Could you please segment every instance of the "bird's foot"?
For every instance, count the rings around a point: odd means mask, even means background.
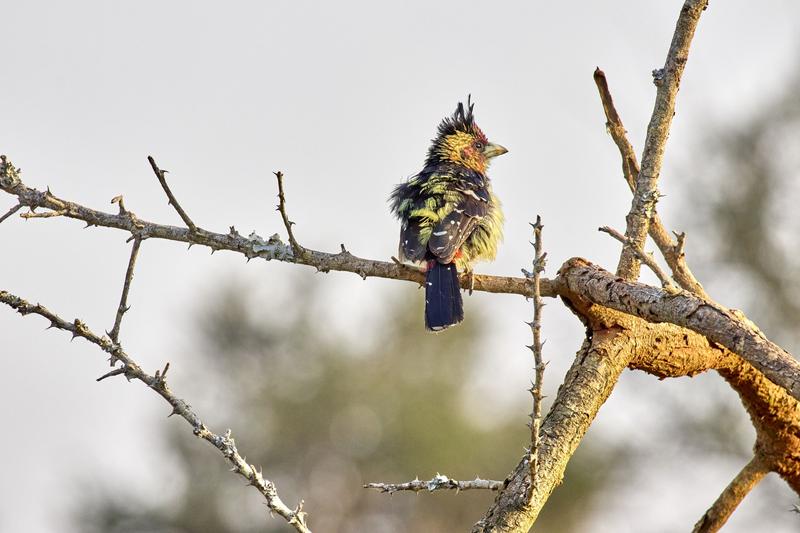
[[[467,279],[468,285],[468,294],[471,295],[473,294],[475,281],[474,272],[472,269],[467,269],[464,273]]]

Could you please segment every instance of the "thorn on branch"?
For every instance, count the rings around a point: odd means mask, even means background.
[[[162,370],[157,370],[154,375],[153,384],[154,387],[160,387],[162,388],[166,386],[166,375],[170,367],[170,363],[168,361]]]
[[[123,367],[116,368],[110,371],[96,379],[96,382],[99,382],[111,377],[123,374],[128,371],[126,366],[121,366]]]

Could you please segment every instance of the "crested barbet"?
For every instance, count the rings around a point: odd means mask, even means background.
[[[399,254],[401,260],[424,264],[426,270],[425,325],[428,330],[439,331],[463,321],[463,309],[458,270],[465,270],[472,280],[472,263],[477,260],[494,260],[502,235],[503,216],[499,202],[493,193],[486,171],[492,158],[507,153],[506,148],[490,142],[475,122],[473,112],[474,104],[468,98],[466,107],[460,102],[453,115],[444,119],[439,125],[437,135],[429,148],[424,169],[396,187],[390,196],[391,210],[401,223]]]

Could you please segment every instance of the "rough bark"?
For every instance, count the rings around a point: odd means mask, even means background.
[[[635,247],[644,248],[644,243],[649,230],[649,224],[659,196],[657,185],[661,169],[670,128],[675,112],[675,108],[681,79],[688,57],[689,49],[702,12],[706,9],[709,0],[687,0],[682,7],[664,67],[654,72],[654,82],[658,88],[653,112],[648,126],[641,166],[636,182],[636,188],[631,207],[627,217],[626,237],[633,242],[633,246],[624,246],[616,273],[626,279],[639,279],[640,263],[633,251]]]
[[[566,262],[559,271],[559,281],[564,284],[555,289],[560,294],[578,294],[591,302],[609,307],[644,319],[651,322],[666,322],[685,327],[703,335],[742,357],[772,381],[785,389],[796,399],[800,399],[800,363],[787,351],[768,340],[760,330],[742,315],[700,298],[688,292],[672,294],[658,288],[635,282],[626,281],[581,258],[573,258]]]

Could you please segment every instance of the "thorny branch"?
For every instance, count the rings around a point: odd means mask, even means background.
[[[530,426],[531,432],[530,467],[531,479],[535,480],[539,461],[538,457],[541,446],[541,423],[542,419],[543,381],[545,366],[542,356],[541,323],[542,309],[544,305],[541,298],[540,283],[541,275],[544,271],[546,262],[546,254],[543,250],[542,241],[542,228],[541,217],[537,216],[536,222],[532,225],[534,236],[533,244],[535,252],[533,263],[533,271],[530,273],[523,271],[533,286],[533,301],[534,313],[533,320],[529,323],[532,333],[533,341],[531,346],[529,347],[533,354],[535,375],[533,384],[530,390],[533,401]]]
[[[241,254],[249,260],[256,258],[286,262],[310,266],[321,272],[339,271],[355,273],[363,278],[376,277],[403,280],[423,284],[425,279],[424,273],[410,265],[359,258],[345,249],[337,253],[330,253],[303,248],[302,256],[295,255],[291,247],[282,242],[276,233],[266,240],[254,232],[246,238],[233,229],[226,234],[204,230],[193,233],[185,228],[160,224],[141,219],[121,207],[119,215],[92,209],[79,204],[27,186],[22,181],[18,171],[5,156],[0,156],[0,189],[17,197],[21,204],[33,208],[44,208],[63,212],[63,216],[82,221],[88,226],[98,226],[122,230],[145,239],[162,239],[209,247],[213,251],[225,250]],[[529,281],[522,277],[507,277],[484,275],[474,275],[474,290],[495,293],[517,294],[529,297],[533,295]],[[543,296],[556,296],[550,280],[542,279],[541,288]],[[462,288],[469,288],[468,279],[462,276]]]
[[[137,379],[149,387],[167,401],[173,407],[170,416],[177,415],[184,419],[193,429],[194,435],[205,440],[213,445],[219,450],[232,466],[231,470],[242,476],[264,496],[270,509],[282,517],[299,533],[311,533],[306,523],[306,514],[302,509],[302,502],[294,509],[288,508],[278,495],[274,483],[264,478],[260,469],[250,464],[240,455],[229,430],[222,437],[208,429],[186,401],[176,396],[167,385],[166,374],[169,367],[168,363],[163,370],[151,375],[144,371],[136,361],[123,350],[122,346],[108,337],[95,334],[79,318],[70,323],[39,304],[34,305],[17,296],[0,289],[0,302],[13,308],[23,315],[34,314],[39,315],[50,321],[49,327],[71,332],[73,338],[80,337],[97,346],[111,356],[112,362],[120,361],[123,365],[98,379],[99,380],[115,375],[124,375],[128,380]]]
[[[157,178],[168,198],[168,202],[176,211],[189,229],[191,233],[195,233],[199,230],[178,202],[168,185],[165,176],[167,171],[159,168],[152,156],[148,156],[148,160]]]
[[[124,280],[123,290],[121,296],[120,302],[117,311],[114,324],[110,333],[108,334],[110,339],[115,343],[118,343],[119,332],[123,316],[130,308],[127,304],[128,295],[133,277],[135,265],[142,239],[138,236],[134,238],[130,256]],[[124,208],[120,199],[120,208]]]
[[[484,479],[477,477],[473,480],[469,480],[463,481],[451,479],[448,476],[437,473],[431,480],[423,481],[417,478],[409,482],[393,484],[394,483],[369,483],[362,486],[365,488],[378,490],[379,492],[391,494],[400,491],[408,491],[417,492],[424,491],[433,492],[439,490],[454,490],[457,492],[469,490],[485,490],[496,491],[503,487],[503,482],[499,481]]]
[[[290,221],[286,210],[286,203],[283,182],[283,174],[280,170],[273,173],[276,177],[278,189],[278,195],[279,203],[277,207],[287,232],[288,238],[294,257],[299,258],[304,258],[305,254],[305,250],[295,239],[292,227],[295,223]],[[347,252],[343,243],[341,246],[341,253],[346,254]]]

